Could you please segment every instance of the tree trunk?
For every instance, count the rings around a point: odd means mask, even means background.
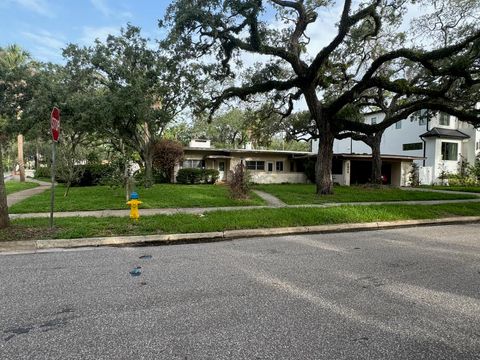
[[[145,182],[144,186],[147,188],[151,187],[153,184],[153,169],[152,171],[153,165],[153,153],[150,149],[150,147],[149,146],[144,155],[145,167]]]
[[[19,134],[17,138],[18,152],[18,161],[20,176],[20,182],[25,182],[25,176],[24,157],[24,153],[23,148],[24,142],[24,138],[22,134]]]
[[[144,124],[144,140],[143,155],[145,175],[145,179],[144,184],[145,188],[150,188],[153,184],[153,170],[152,172],[153,164],[153,154],[154,144],[152,132],[151,133],[149,125],[146,121]]]
[[[371,180],[372,184],[382,184],[382,163],[380,147],[380,142],[375,139],[371,146],[372,152],[372,167]],[[378,139],[379,140],[382,138]]]
[[[129,167],[128,160],[126,160],[124,166],[124,181],[126,196],[126,201],[129,201],[130,199],[130,183],[129,170],[128,165]],[[126,159],[126,154],[125,157]]]
[[[71,187],[71,182],[69,182],[71,181],[67,182],[66,187],[66,189],[64,193],[64,197],[67,197],[69,193],[69,191]]]
[[[38,137],[35,142],[35,156],[34,163],[35,161],[34,168],[35,166],[35,171],[38,171],[39,167],[39,160],[40,156],[39,151],[39,146]]]
[[[320,134],[319,139],[319,145],[316,164],[315,170],[316,178],[316,191],[317,195],[322,195],[333,194],[332,168],[334,135],[331,131],[327,130],[323,130]]]
[[[0,230],[9,226],[9,219],[6,192],[4,180],[3,161],[2,153],[2,149],[0,146],[0,166],[1,174],[2,174],[0,178]]]
[[[380,185],[383,183],[382,178],[382,170],[381,147],[381,140],[383,135],[383,131],[379,131],[374,136],[370,137],[368,144],[371,148],[372,152],[372,164],[371,183]]]

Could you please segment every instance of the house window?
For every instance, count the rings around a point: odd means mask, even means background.
[[[377,124],[377,118],[376,117],[372,117],[371,120],[371,124],[373,125]]]
[[[292,161],[290,161],[290,172],[295,172],[295,163]]]
[[[182,168],[205,168],[205,161],[203,160],[193,160],[189,159],[191,160],[184,160],[182,164]]]
[[[248,170],[260,170],[264,171],[265,169],[265,161],[246,161],[246,166]]]
[[[450,115],[449,115],[445,113],[441,112],[440,115],[439,121],[439,125],[446,126],[450,126]]]
[[[395,128],[397,129],[401,129],[402,127],[402,122],[401,120],[399,121],[395,124]]]
[[[458,144],[456,143],[446,142],[442,142],[441,147],[442,160],[457,161],[458,159]]]
[[[403,151],[420,150],[422,150],[423,146],[423,143],[419,142],[421,143],[411,143],[403,144]]]
[[[269,172],[273,172],[273,163],[269,162],[268,165],[268,170]]]
[[[276,164],[276,171],[281,172],[285,171],[284,170],[284,165],[283,161],[277,161]]]

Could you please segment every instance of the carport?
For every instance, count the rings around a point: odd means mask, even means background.
[[[370,182],[372,167],[372,156],[369,154],[334,154],[332,168],[334,182],[339,184],[348,186],[352,184],[364,184]],[[423,158],[395,155],[382,155],[382,174],[385,178],[385,184],[396,186],[405,186],[409,180],[409,174],[413,160],[420,160]]]

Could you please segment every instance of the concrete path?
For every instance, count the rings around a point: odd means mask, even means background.
[[[350,205],[354,206],[365,205],[384,205],[388,204],[403,205],[432,205],[456,203],[461,203],[480,202],[480,198],[476,199],[439,200],[409,201],[368,202],[333,203],[294,205],[286,205],[280,206],[276,205],[254,206],[211,207],[205,208],[174,208],[152,209],[140,209],[141,216],[162,215],[185,214],[190,214],[199,215],[205,213],[216,211],[232,211],[241,210],[246,211],[254,209],[297,208],[324,208]],[[58,212],[54,213],[56,218],[73,217],[129,217],[129,209],[123,210],[110,210],[88,211]],[[45,218],[51,216],[49,212],[42,213],[9,214],[11,219],[38,218]]]
[[[51,184],[47,182],[41,181],[34,179],[29,179],[26,181],[39,184],[39,186],[34,188],[21,191],[13,193],[7,196],[7,203],[8,207],[9,207],[32,196],[42,193],[50,188]],[[18,176],[14,176],[8,181],[14,181],[18,179]]]
[[[269,193],[267,193],[263,191],[257,190],[253,190],[253,192],[266,201],[267,205],[271,206],[280,207],[286,206],[287,204],[283,202],[283,201]]]
[[[401,190],[410,191],[414,191],[433,192],[449,194],[464,194],[476,196],[480,197],[480,193],[469,192],[459,191],[454,191],[437,189],[423,188],[400,187]]]

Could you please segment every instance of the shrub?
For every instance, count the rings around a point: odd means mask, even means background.
[[[38,179],[39,178],[50,178],[51,176],[51,172],[50,167],[38,167],[35,172],[34,177],[34,178]]]
[[[181,143],[177,141],[165,139],[162,139],[154,145],[153,165],[155,170],[158,172],[163,172],[168,183],[173,181],[175,164],[176,166],[183,158],[184,154],[183,147]]]
[[[209,184],[215,184],[219,178],[219,171],[215,169],[205,169],[204,172],[203,177],[204,175],[204,181]]]
[[[316,181],[315,166],[316,168],[316,159],[312,159],[310,158],[304,162],[304,171],[306,175],[308,180],[313,183],[317,182]]]
[[[196,184],[200,183],[203,177],[203,171],[202,169],[194,168],[183,168],[185,169],[180,169],[177,175],[177,182],[183,184]]]
[[[243,162],[239,162],[235,167],[233,171],[230,171],[231,174],[229,183],[230,193],[232,198],[237,199],[246,199],[249,197],[250,183],[249,175]]]
[[[83,170],[83,174],[78,181],[73,184],[75,186],[95,186],[101,184],[106,179],[111,177],[114,172],[113,166],[94,163],[95,164],[81,165],[77,165],[84,168]]]
[[[152,169],[153,182],[156,184],[163,183],[168,183],[169,181],[165,174],[157,169],[153,168],[155,169]],[[134,178],[136,183],[141,186],[144,186],[146,181],[145,177],[145,173],[144,169],[141,169],[134,174]]]
[[[476,158],[474,165],[469,166],[469,172],[473,179],[474,178],[478,184],[479,181],[480,183],[480,156]]]
[[[209,184],[213,184],[219,179],[219,174],[218,170],[212,169],[187,168],[186,168],[180,169],[177,175],[177,183],[184,184],[203,184],[201,183]]]
[[[448,185],[451,186],[472,186],[476,185],[477,181],[472,177],[465,177],[458,174],[450,174],[448,177]]]
[[[410,177],[410,186],[413,187],[418,187],[420,184],[419,171],[419,167],[417,163],[413,162],[411,166],[411,169],[409,173]]]

